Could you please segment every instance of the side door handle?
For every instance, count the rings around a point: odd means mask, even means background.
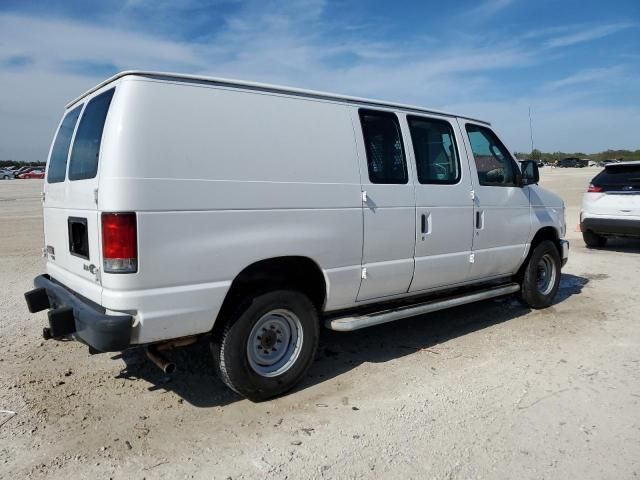
[[[480,230],[484,228],[484,211],[480,210],[477,210],[476,213],[475,224],[476,222],[476,229]]]
[[[423,240],[425,235],[427,235],[431,233],[431,214],[429,213],[423,213],[421,216],[421,233],[423,238]]]

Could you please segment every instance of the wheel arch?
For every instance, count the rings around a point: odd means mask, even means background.
[[[223,302],[213,326],[214,330],[225,322],[218,321],[225,317],[242,298],[256,293],[275,289],[288,288],[299,291],[307,295],[318,311],[322,311],[327,299],[328,283],[325,273],[315,261],[308,257],[302,256],[280,256],[259,260],[247,266],[237,274],[232,282]]]
[[[531,240],[528,252],[517,273],[515,278],[521,278],[531,255],[536,246],[545,240],[549,240],[553,242],[559,254],[562,255],[562,248],[560,242],[560,233],[554,226],[545,226],[538,229],[538,230]]]

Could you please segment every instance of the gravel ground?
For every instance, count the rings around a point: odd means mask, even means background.
[[[125,355],[91,355],[79,343],[43,342],[39,336],[47,314],[29,315],[22,297],[33,277],[44,271],[39,193],[41,181],[0,181],[0,409],[16,412],[15,416],[0,411],[0,479],[136,478],[297,479],[310,478],[536,478],[626,479],[640,476],[640,341],[638,280],[640,272],[640,241],[617,240],[604,250],[586,250],[576,230],[580,198],[595,169],[542,169],[542,184],[563,196],[568,206],[569,237],[573,244],[555,305],[545,310],[531,311],[509,298],[479,303],[348,334],[324,331],[316,364],[302,386],[286,397],[258,405],[236,397],[214,377],[204,344],[173,352],[181,373],[168,379],[136,350]]]

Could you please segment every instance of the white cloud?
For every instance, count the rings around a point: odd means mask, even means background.
[[[618,23],[591,27],[585,26],[581,31],[577,31],[552,38],[546,42],[546,46],[552,48],[565,47],[602,38],[619,32],[629,28],[634,27],[634,24],[628,23]]]
[[[485,1],[467,11],[464,15],[466,18],[473,19],[483,20],[496,14],[513,4],[515,0],[485,0]]]
[[[192,69],[201,65],[201,61],[189,46],[134,32],[56,19],[51,20],[11,14],[0,14],[0,51],[4,55],[20,54],[32,57],[40,67],[50,70],[59,70],[62,64],[71,61],[91,61],[97,63],[112,63],[119,68],[129,68],[135,65],[151,68],[157,68],[170,63]]]
[[[543,88],[550,89],[557,89],[566,87],[570,87],[581,84],[597,82],[607,84],[614,83],[618,83],[625,74],[625,68],[622,66],[612,66],[614,67],[602,68],[598,68],[582,70],[566,77],[547,83]]]

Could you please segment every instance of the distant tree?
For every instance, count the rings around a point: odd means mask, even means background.
[[[541,151],[537,149],[533,149],[531,152],[531,154],[529,156],[530,159],[536,161],[540,161],[542,158],[542,153]]]

